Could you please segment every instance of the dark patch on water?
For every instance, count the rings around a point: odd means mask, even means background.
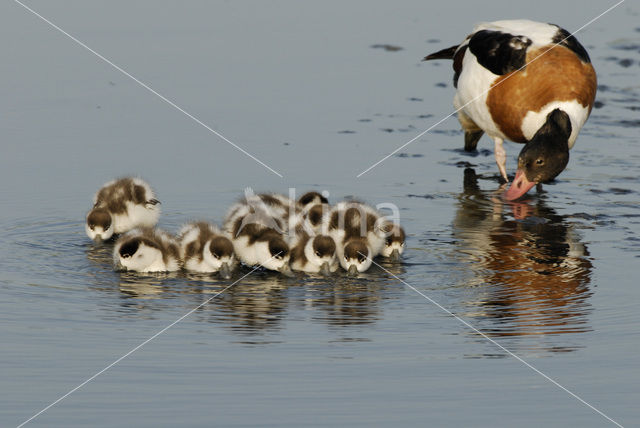
[[[627,58],[623,59],[622,59],[617,63],[621,66],[627,68],[634,64],[634,60]]]
[[[470,168],[478,166],[475,164],[473,164],[467,161],[458,161],[453,165],[459,168]]]
[[[640,45],[636,44],[632,42],[621,42],[619,43],[615,43],[611,45],[612,48],[617,50],[630,51],[636,51],[640,52]]]
[[[358,122],[372,122],[372,120],[367,118],[363,118],[365,119],[359,119]]]
[[[640,127],[640,119],[636,119],[632,120],[621,120],[617,122],[620,125],[626,128],[633,128]]]
[[[423,100],[422,98],[416,97],[410,97],[409,96],[408,101],[418,102],[422,102]]]
[[[291,144],[288,142],[284,142],[283,144],[284,146],[288,146]]]
[[[462,131],[460,130],[454,130],[448,129],[450,130],[442,129],[434,129],[430,131],[430,132],[434,134],[438,134],[450,136],[458,135],[462,133]]]
[[[420,119],[424,119],[433,117],[433,115],[431,114],[425,114],[421,115],[418,115],[417,118]]]
[[[387,133],[391,133],[394,132],[394,129],[390,128],[381,128],[380,130]]]
[[[356,132],[357,131],[349,130],[341,130],[343,131],[338,131],[339,134],[355,134]]]
[[[431,38],[433,39],[429,39],[428,38],[427,43],[439,43],[442,41],[439,39]]]
[[[410,194],[405,195],[410,198],[415,198],[430,199],[434,199],[434,197],[433,195],[423,194],[425,195]]]
[[[434,85],[434,86],[438,87],[445,88],[448,86],[446,83],[442,82],[439,82]]]
[[[403,50],[403,48],[399,46],[388,44],[375,44],[370,46],[371,48],[376,49],[382,49],[388,52],[395,52]]]
[[[419,154],[412,154],[404,153],[400,153],[394,156],[401,158],[410,158],[408,157],[415,158],[420,158],[424,156],[425,155]]]
[[[594,109],[598,109],[602,108],[605,104],[603,102],[599,101],[595,101],[594,104]]]
[[[617,188],[610,188],[609,191],[611,194],[618,195],[625,195],[629,194],[634,193],[634,191],[629,189]]]
[[[469,157],[476,157],[481,156],[485,157],[492,156],[493,152],[487,149],[483,149],[472,151],[465,151],[464,148],[456,148],[454,149],[442,149],[445,151],[451,151],[457,153],[457,154]]]

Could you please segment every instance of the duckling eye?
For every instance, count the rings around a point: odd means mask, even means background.
[[[284,257],[280,254],[278,254],[274,256],[276,259],[280,260]]]
[[[220,257],[218,254],[214,253],[212,253],[213,257],[217,259],[221,258]]]
[[[88,224],[88,225],[91,230],[94,230],[95,226],[95,224],[91,223]]]
[[[358,259],[358,261],[362,263],[363,262],[366,260],[366,257],[362,256],[359,256]]]
[[[344,259],[348,261],[349,259],[350,258],[346,255],[345,254]]]
[[[315,251],[315,254],[317,257],[321,257],[321,255],[320,251]]]
[[[536,165],[540,166],[544,164],[544,160],[542,158],[538,158],[540,159],[537,159],[535,163],[536,163]]]

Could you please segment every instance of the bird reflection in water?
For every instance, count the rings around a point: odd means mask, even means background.
[[[314,311],[314,318],[332,326],[353,326],[371,324],[381,318],[381,302],[384,298],[384,284],[372,278],[361,277],[357,278],[350,278],[344,277],[310,287],[310,291],[306,301],[308,306],[321,311]],[[366,276],[376,275],[377,269],[371,271]]]
[[[227,327],[236,333],[250,335],[279,330],[286,313],[288,304],[287,289],[291,280],[272,272],[258,272],[248,276],[221,294],[208,305],[209,314],[207,320]]]
[[[473,301],[465,303],[469,309],[467,315],[475,318],[482,332],[495,336],[547,335],[590,331],[587,317],[590,310],[588,299],[591,294],[589,287],[592,267],[585,245],[581,243],[573,225],[538,198],[535,202],[513,202],[505,204],[498,196],[482,191],[478,185],[478,177],[473,169],[467,168],[464,173],[464,191],[460,196],[456,215],[452,225],[458,253],[464,263],[463,267],[471,276],[465,279],[464,286],[477,286],[477,293]],[[552,348],[558,351],[573,350],[569,345]],[[487,327],[484,320],[490,320],[491,327]]]
[[[404,274],[404,266],[400,263],[382,260],[378,262],[385,268],[372,267],[369,272],[356,278],[349,278],[340,272],[327,277],[316,275],[298,275],[294,278],[287,278],[271,272],[259,271],[252,273],[247,269],[239,270],[231,280],[224,280],[215,275],[183,273],[160,273],[114,272],[112,265],[112,246],[92,244],[87,251],[87,259],[102,272],[94,278],[92,288],[110,294],[118,289],[119,315],[147,317],[151,312],[162,311],[175,304],[183,304],[186,311],[216,296],[193,315],[196,319],[217,324],[229,329],[236,334],[253,338],[244,340],[248,343],[263,344],[266,340],[257,336],[280,330],[285,319],[307,318],[319,321],[333,327],[369,325],[382,318],[382,301],[397,298],[398,286],[397,281],[391,278],[385,270],[397,275]]]

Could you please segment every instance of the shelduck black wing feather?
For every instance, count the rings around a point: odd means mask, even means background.
[[[526,65],[526,56],[527,48],[532,44],[532,40],[525,36],[506,33],[500,31],[488,30],[482,30],[473,34],[469,41],[468,46],[471,52],[477,59],[478,63],[496,75],[503,75],[522,68]]]
[[[565,47],[569,49],[576,54],[581,61],[585,63],[590,63],[590,58],[585,48],[579,43],[577,39],[566,30],[554,24],[550,24],[558,27],[558,30],[554,36],[552,42]]]

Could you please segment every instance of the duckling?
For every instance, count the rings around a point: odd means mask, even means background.
[[[406,236],[404,230],[400,225],[390,222],[386,222],[383,227],[386,237],[385,244],[381,252],[382,257],[388,258],[392,261],[399,261],[400,257],[403,253],[405,248],[405,238]]]
[[[201,221],[187,224],[183,226],[179,234],[180,250],[180,254],[186,270],[201,273],[208,273],[219,272],[221,277],[227,279],[231,277],[231,272],[237,265],[231,240],[219,229],[215,226],[206,222]]]
[[[326,275],[337,270],[339,266],[336,255],[336,245],[334,241],[330,236],[324,235],[310,235],[303,231],[299,235],[296,244],[292,245],[291,256],[291,266],[292,270],[301,271],[311,273],[319,273]]]
[[[382,227],[384,219],[371,207],[359,202],[350,201],[339,203],[331,210],[322,227],[333,238],[337,248],[337,255],[341,266],[351,275],[366,271],[371,266],[373,258],[381,252],[385,242],[384,231]]]
[[[336,243],[346,243],[347,240],[356,237],[361,237],[366,241],[371,250],[370,255],[372,257],[379,255],[384,247],[385,241],[385,233],[383,227],[385,220],[373,207],[357,201],[344,201],[335,205],[326,217],[325,222],[322,227],[328,229],[328,234],[333,237]]]
[[[366,238],[353,237],[347,240],[342,247],[338,247],[342,251],[338,251],[340,264],[347,272],[348,276],[355,276],[359,273],[367,271],[372,264],[373,260],[371,248]]]
[[[175,238],[168,233],[162,230],[142,227],[134,229],[124,234],[116,241],[113,254],[114,260],[114,264],[117,270],[126,270],[140,272],[167,272],[179,270],[181,266],[179,245]]]
[[[286,275],[292,275],[289,265],[290,249],[283,234],[283,222],[271,208],[265,204],[261,205],[251,205],[241,201],[231,207],[224,223],[224,230],[231,235],[235,253],[239,260],[250,266],[260,265],[271,270],[276,270]]]
[[[93,207],[86,217],[85,229],[88,236],[93,240],[97,242],[110,239],[114,234],[121,234],[137,227],[153,227],[157,223],[160,213],[159,202],[150,186],[140,178],[126,177],[107,182],[95,195],[93,201]]]

